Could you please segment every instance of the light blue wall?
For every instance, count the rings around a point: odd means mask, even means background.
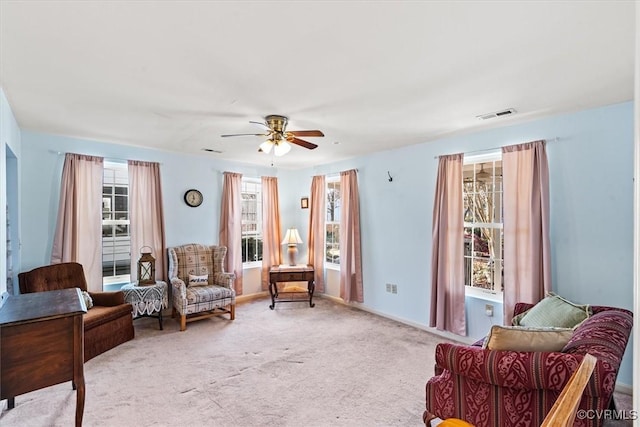
[[[0,145],[1,149],[0,154],[0,280],[0,295],[4,294],[7,289],[7,265],[6,206],[9,206],[9,213],[14,230],[12,232],[12,237],[14,268],[19,268],[19,259],[18,242],[19,234],[15,231],[19,226],[19,188],[18,169],[21,147],[20,131],[4,91],[0,87]]]
[[[262,168],[217,160],[213,157],[194,156],[135,147],[37,133],[26,131],[22,133],[23,149],[22,163],[27,166],[22,168],[22,221],[25,225],[22,230],[22,271],[49,263],[58,207],[61,174],[64,161],[64,153],[69,152],[100,156],[115,160],[138,160],[160,162],[167,247],[193,242],[205,244],[214,244],[218,242],[221,194],[223,177],[221,172],[232,171],[251,176],[274,175],[276,170],[269,168]],[[184,192],[190,188],[197,188],[203,193],[204,199],[202,205],[196,208],[190,208],[183,201]]]
[[[331,173],[357,167],[360,193],[365,307],[413,323],[426,326],[429,320],[432,211],[437,167],[437,155],[482,150],[541,139],[548,140],[547,148],[550,172],[550,189],[552,260],[552,276],[554,291],[579,303],[615,306],[632,309],[633,293],[633,103],[624,103],[597,109],[557,116],[522,124],[443,139],[298,171],[289,179],[281,183],[282,200],[299,198],[301,182],[306,181],[309,189],[312,175]],[[486,335],[491,322],[500,323],[501,305],[494,303],[495,315],[491,320],[484,315],[484,301],[467,297],[467,320],[469,337],[476,339]],[[627,353],[620,371],[619,381],[631,386],[631,356]],[[385,283],[398,284],[398,295],[385,292]],[[388,181],[387,170],[393,177],[393,182]]]
[[[633,298],[632,279],[633,139],[632,102],[607,107],[549,118],[528,123],[443,139],[307,169],[288,171],[223,162],[211,157],[193,156],[71,138],[23,132],[22,139],[22,270],[48,263],[56,215],[63,156],[57,152],[75,152],[117,159],[135,159],[161,162],[167,239],[168,246],[190,242],[215,243],[218,239],[219,204],[222,184],[221,172],[225,170],[240,172],[248,176],[278,175],[283,230],[296,225],[306,243],[309,210],[300,209],[300,198],[308,196],[312,175],[333,173],[352,168],[358,169],[361,212],[365,308],[426,327],[429,317],[432,214],[438,155],[481,150],[541,139],[549,140],[548,150],[551,185],[551,228],[553,283],[557,292],[577,302],[617,306],[631,309]],[[494,303],[496,314],[492,320],[484,316],[484,301],[467,299],[469,337],[479,338],[486,334],[491,321],[499,323],[501,307]],[[193,187],[202,190],[206,201],[198,209],[188,208],[182,201],[183,191]],[[631,386],[631,357],[626,355],[618,381]],[[398,284],[398,294],[386,293],[385,283]],[[306,251],[301,247],[299,260],[306,260]],[[395,178],[388,182],[387,170]]]

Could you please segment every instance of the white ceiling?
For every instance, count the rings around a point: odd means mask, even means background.
[[[635,10],[634,1],[423,1],[340,2],[336,1],[197,1],[91,1],[0,1],[0,82],[22,129],[267,165],[272,156],[257,152],[261,137],[220,138],[220,134],[261,132],[262,128],[251,123],[273,113],[290,117],[288,130],[321,129],[325,138],[304,138],[319,145],[313,152],[296,146],[284,157],[276,158],[275,166],[286,168],[311,166],[391,148],[431,141],[439,137],[631,100],[633,96]],[[481,121],[475,116],[512,107],[519,113],[511,117]],[[205,153],[202,148],[221,150],[222,154]]]

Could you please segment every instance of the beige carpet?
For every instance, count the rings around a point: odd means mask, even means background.
[[[86,389],[84,426],[418,426],[422,425],[421,417],[424,407],[424,385],[433,373],[435,343],[445,340],[420,330],[318,297],[315,309],[304,303],[278,304],[273,312],[265,299],[238,305],[234,322],[218,318],[189,323],[186,332],[179,332],[178,322],[169,318],[165,320],[165,330],[160,332],[155,319],[135,320],[136,338],[89,361],[85,366]],[[75,395],[69,382],[16,397],[16,408],[6,411],[6,401],[2,401],[1,426],[70,426],[74,423]]]

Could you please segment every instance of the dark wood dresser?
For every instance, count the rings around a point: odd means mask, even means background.
[[[75,423],[77,427],[81,426],[84,408],[85,390],[83,367],[83,315],[87,310],[79,288],[53,291],[40,292],[9,296],[0,310],[0,399],[8,399],[8,409],[13,409],[15,402],[15,396],[70,380],[77,393]]]

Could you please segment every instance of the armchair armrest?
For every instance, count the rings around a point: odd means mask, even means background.
[[[124,294],[122,291],[116,291],[114,292],[89,292],[95,306],[100,306],[107,307],[120,305],[125,303]]]
[[[233,282],[236,278],[235,273],[218,272],[213,275],[215,284],[219,286],[222,286],[231,289],[233,289]]]
[[[469,379],[501,387],[516,389],[539,389],[554,390],[560,392],[569,380],[573,372],[577,370],[584,356],[557,352],[524,352],[489,350],[483,349],[478,347],[441,343],[436,346],[436,366],[449,371],[453,374],[469,378]],[[591,385],[585,389],[585,394],[591,396],[599,396],[602,391],[598,383],[609,381],[615,382],[616,370],[605,361],[599,360],[590,381]]]
[[[180,296],[181,299],[186,299],[186,285],[183,280],[182,280],[177,277],[174,277],[170,279],[170,281],[172,286],[174,298],[176,296]]]

